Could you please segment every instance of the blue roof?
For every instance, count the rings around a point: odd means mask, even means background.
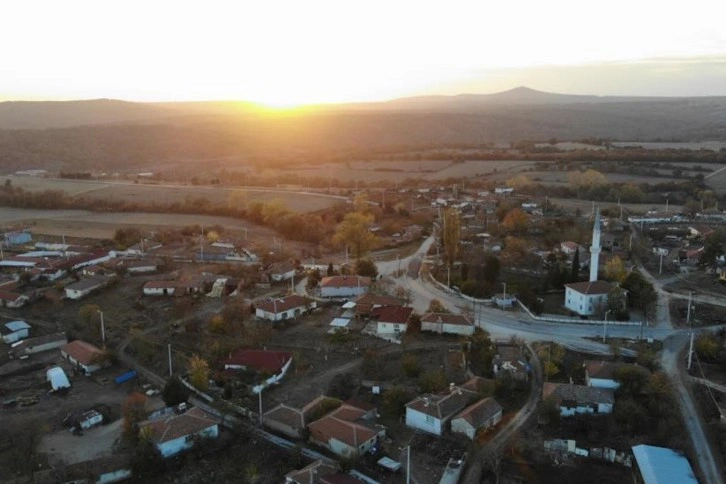
[[[19,331],[25,329],[30,329],[30,325],[27,323],[23,321],[13,321],[5,324],[5,326],[9,331],[14,332]]]
[[[632,450],[643,478],[644,484],[699,484],[689,462],[682,454],[672,449],[646,445],[632,446]]]

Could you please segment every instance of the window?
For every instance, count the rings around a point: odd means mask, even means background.
[[[432,425],[434,424],[434,417],[429,415],[426,415],[426,423]]]

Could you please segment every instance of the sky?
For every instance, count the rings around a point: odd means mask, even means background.
[[[664,2],[660,0],[611,0],[607,1],[555,0],[458,1],[358,0],[263,0],[128,0],[122,1],[74,0],[24,0],[3,2],[0,32],[0,101],[112,98],[136,101],[247,100],[275,106],[328,102],[373,101],[415,95],[495,92],[521,86],[562,93],[612,95],[726,95],[726,30],[723,26],[725,0],[692,0],[688,2]]]

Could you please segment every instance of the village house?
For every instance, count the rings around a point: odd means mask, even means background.
[[[374,309],[384,306],[404,306],[404,302],[397,298],[390,296],[367,293],[356,299],[355,304],[356,316],[360,318],[369,318]]]
[[[575,252],[579,251],[579,255],[581,260],[583,259],[586,253],[586,249],[573,241],[565,241],[560,243],[560,251],[565,255],[569,256],[573,256]]]
[[[477,402],[471,405],[455,416],[451,421],[451,428],[452,432],[465,434],[469,439],[474,440],[477,432],[481,429],[487,429],[495,426],[501,421],[502,415],[502,406],[492,398],[488,397]]]
[[[446,429],[446,425],[455,414],[465,408],[469,403],[477,398],[477,393],[461,386],[452,386],[449,391],[441,394],[426,394],[418,396],[406,404],[406,414],[405,421],[407,426],[416,429],[436,435],[441,436]]]
[[[98,277],[89,277],[91,278],[82,279],[65,287],[65,294],[67,298],[76,300],[84,297],[96,290],[105,286],[109,283],[109,279]]]
[[[294,319],[309,312],[317,307],[316,301],[294,294],[281,298],[273,298],[263,302],[257,303],[255,311],[256,317],[271,321],[280,321]]]
[[[464,335],[468,336],[473,334],[475,327],[471,320],[466,316],[461,314],[439,313],[427,313],[421,319],[421,331],[428,331],[435,332],[439,334],[451,334]]]
[[[80,340],[75,340],[60,347],[61,355],[78,369],[87,375],[89,375],[103,366],[99,361],[103,354],[102,350],[91,344]]]
[[[0,332],[2,335],[2,340],[7,344],[11,344],[25,338],[29,338],[29,331],[31,327],[26,321],[13,321],[6,323],[0,328]]]
[[[374,309],[371,316],[377,319],[377,333],[380,334],[394,335],[398,336],[406,332],[408,326],[408,322],[413,312],[413,308],[408,307],[390,306],[385,306]]]
[[[18,358],[22,356],[33,354],[60,348],[68,342],[67,335],[64,333],[54,333],[38,337],[25,339],[14,344],[9,352],[9,356],[12,358]]]
[[[573,416],[577,414],[609,414],[613,412],[614,398],[613,390],[572,384],[564,384],[552,383],[546,382],[543,388],[543,401],[551,397],[560,410],[560,415],[564,417]]]
[[[586,360],[583,365],[585,369],[586,385],[592,387],[616,390],[621,385],[615,378],[616,371],[622,368],[632,367],[646,374],[650,374],[647,368],[641,366],[625,363],[590,360]]]
[[[9,247],[19,245],[27,244],[32,242],[32,233],[28,230],[17,230],[13,231],[5,232],[2,237],[2,243],[5,247]]]
[[[272,281],[279,282],[285,281],[289,280],[293,278],[296,272],[296,267],[291,263],[287,262],[278,265],[272,268],[269,272],[269,276]]]
[[[4,291],[0,291],[0,307],[11,308],[19,308],[24,306],[29,300],[27,296],[20,294],[12,292]]]
[[[328,399],[322,395],[309,402],[301,408],[298,408],[282,403],[267,412],[263,416],[263,422],[265,426],[282,434],[295,439],[302,438],[305,430],[310,421],[310,417],[321,409],[321,404]]]
[[[308,425],[311,441],[326,448],[338,456],[347,457],[361,456],[372,450],[385,436],[385,428],[371,423],[364,417],[370,412],[354,405],[344,403],[338,408],[324,417]]]
[[[210,439],[217,438],[219,434],[218,422],[198,407],[194,407],[189,410],[164,414],[157,418],[139,423],[140,434],[148,436],[156,448],[164,458],[173,456],[192,447],[198,439]]]
[[[332,276],[322,278],[319,284],[321,297],[356,297],[368,292],[371,282],[370,277],[352,276]]]
[[[143,287],[143,295],[164,296],[178,295],[176,292],[180,285],[179,281],[147,281]],[[183,286],[182,290],[178,293],[183,294],[186,292]]]
[[[255,395],[271,384],[277,384],[285,375],[292,364],[293,356],[291,352],[259,350],[244,350],[240,349],[232,352],[229,358],[224,361],[224,366],[225,370],[237,370],[242,369],[256,372],[267,377],[264,381],[254,386],[252,390]]]
[[[606,306],[608,296],[615,286],[605,281],[596,280],[594,281],[589,281],[565,284],[565,308],[581,316],[589,316],[596,315],[602,312]]]

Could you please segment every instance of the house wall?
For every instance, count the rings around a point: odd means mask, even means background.
[[[368,286],[353,286],[351,287],[320,287],[322,297],[350,297],[359,296],[368,292]]]
[[[615,389],[619,388],[620,384],[616,381],[611,379],[607,379],[593,378],[588,377],[587,382],[588,386],[598,388],[611,389]]]
[[[10,344],[16,342],[20,340],[28,337],[29,335],[28,329],[21,329],[21,330],[2,336],[2,339],[5,343]]]
[[[369,451],[376,443],[378,435],[376,435],[359,445],[357,451],[356,448],[338,440],[333,438],[329,440],[326,446],[332,452],[342,457],[350,456],[355,454],[359,455],[363,455]]]
[[[103,416],[99,414],[87,419],[80,422],[80,425],[82,429],[87,429],[100,424],[103,422]]]
[[[390,323],[382,322],[378,322],[377,329],[378,333],[385,333],[390,334],[401,333],[405,333],[407,328],[407,324]]]
[[[49,342],[42,344],[33,346],[29,346],[25,348],[23,352],[26,354],[31,354],[38,353],[54,349],[59,348],[64,345],[68,342],[66,337],[66,339],[60,339],[56,341]]]
[[[568,287],[567,286],[565,296],[565,307],[570,310],[584,316],[589,316],[594,314],[606,304],[607,300],[607,294],[588,295],[582,294]]]
[[[446,324],[435,323],[429,322],[422,322],[421,331],[429,331],[439,333],[448,334],[469,335],[473,335],[475,329],[473,325],[469,326]]]
[[[203,438],[218,438],[218,425],[214,423],[214,425],[195,433],[159,444],[155,445],[163,457],[169,457],[192,447],[195,441],[194,436],[197,436]]]
[[[472,440],[475,438],[477,431],[481,428],[485,429],[496,426],[501,421],[502,415],[502,411],[500,410],[485,421],[477,428],[471,425],[466,419],[462,418],[455,419],[451,421],[451,428],[452,432],[462,433]]]
[[[61,350],[62,357],[66,359],[78,368],[82,369],[86,374],[90,374],[95,371],[101,369],[101,365],[97,364],[84,365],[77,361],[72,356],[65,352]]]
[[[28,298],[24,296],[20,296],[17,300],[12,301],[10,300],[1,300],[2,304],[1,305],[8,308],[19,308],[25,305],[25,304],[28,300]]]
[[[577,414],[608,414],[612,413],[612,404],[598,404],[594,406],[586,406],[577,404],[579,406],[572,408],[560,406],[561,416],[565,417],[569,416],[573,416]]]
[[[149,266],[145,266],[129,267],[127,270],[128,273],[143,273],[154,272],[158,269],[156,265],[151,265]]]
[[[168,295],[174,295],[175,289],[174,287],[170,287],[166,288],[144,288],[143,291],[145,295],[161,295],[159,296]]]
[[[418,429],[439,436],[442,434],[442,424],[441,420],[418,411],[407,407],[406,410],[406,425],[410,427]]]
[[[293,427],[287,424],[273,419],[263,418],[263,422],[265,426],[282,434],[292,438],[297,439],[302,437],[301,432],[302,429]]]
[[[278,282],[291,279],[294,275],[296,271],[292,270],[285,273],[277,274],[271,274],[271,276],[270,276],[272,280]]]

